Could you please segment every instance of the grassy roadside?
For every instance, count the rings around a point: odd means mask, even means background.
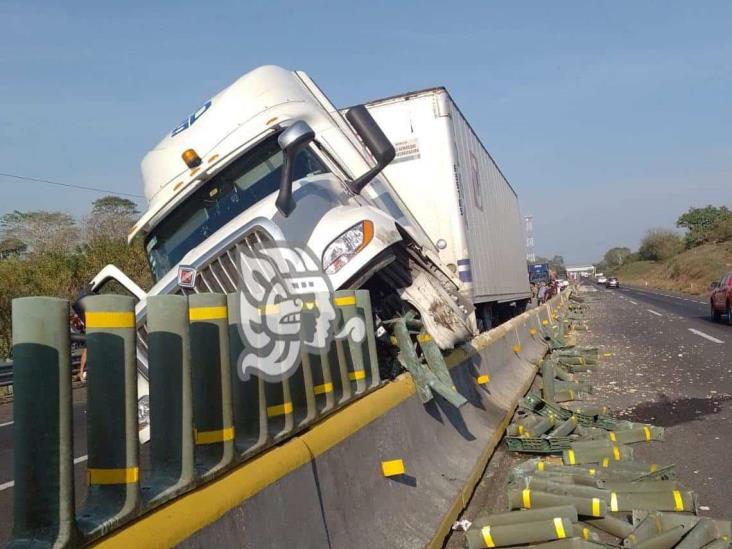
[[[732,240],[723,243],[702,245],[683,252],[663,262],[649,261],[639,261],[630,263],[614,270],[611,274],[618,277],[621,283],[632,284],[699,295],[708,293],[710,281],[719,279],[723,273],[732,270]]]

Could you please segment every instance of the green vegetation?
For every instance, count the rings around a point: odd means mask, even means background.
[[[93,202],[89,215],[77,220],[65,213],[40,211],[30,212],[11,212],[0,217],[0,315],[0,357],[9,356],[11,344],[11,303],[14,298],[35,295],[57,296],[73,300],[103,266],[114,263],[143,288],[150,288],[151,282],[141,241],[134,241],[131,246],[126,243],[127,232],[138,214],[135,203],[122,198],[107,196]]]
[[[621,282],[671,290],[702,294],[707,292],[711,281],[718,280],[723,273],[732,269],[732,212],[725,206],[717,207],[710,205],[702,208],[691,208],[677,219],[676,226],[685,230],[683,236],[669,229],[659,228],[649,230],[641,241],[638,251],[634,253],[627,247],[615,247],[608,250],[596,268],[620,278]]]

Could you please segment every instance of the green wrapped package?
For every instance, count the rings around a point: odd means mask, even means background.
[[[591,498],[599,498],[605,501],[609,501],[610,491],[593,487],[554,482],[547,479],[534,477],[526,479],[527,485],[530,489],[562,495],[566,495]]]
[[[698,549],[708,544],[721,537],[721,534],[714,520],[707,518],[702,518],[684,537],[682,541],[677,545],[677,549]]]
[[[670,549],[674,547],[684,535],[686,531],[682,524],[645,541],[636,546],[637,549]]]
[[[563,462],[568,465],[574,465],[598,463],[605,468],[610,461],[620,461],[631,460],[633,456],[632,448],[621,446],[599,446],[595,447],[587,446],[578,446],[574,443],[572,449],[564,450],[562,454]]]
[[[672,490],[673,491],[653,492],[610,492],[610,510],[614,512],[621,511],[631,511],[635,509],[640,509],[664,511],[689,512],[694,512],[696,508],[695,497],[694,493],[690,491]]]
[[[471,528],[466,533],[467,546],[471,549],[501,547],[533,543],[551,540],[564,539],[573,535],[572,522],[566,518],[557,517],[550,519],[517,524],[497,525],[487,525],[480,528]]]
[[[560,517],[566,518],[574,523],[578,521],[577,509],[570,505],[558,506],[527,510],[516,511],[512,511],[504,513],[478,515],[472,523],[472,528],[481,527],[489,525],[494,526],[529,522],[533,522]]]
[[[633,532],[633,526],[627,521],[609,515],[603,518],[584,519],[587,523],[594,527],[604,531],[621,539],[625,538]]]
[[[670,491],[678,489],[678,483],[674,480],[651,480],[643,482],[634,482],[609,480],[605,482],[605,486],[608,490],[616,492],[657,492]]]
[[[604,517],[608,510],[606,502],[599,498],[587,498],[572,496],[553,494],[527,489],[509,489],[508,493],[509,509],[517,509],[521,508],[528,509],[562,505],[573,505],[577,510],[578,514],[593,517]]]

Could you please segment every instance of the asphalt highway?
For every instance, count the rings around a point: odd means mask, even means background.
[[[729,520],[732,516],[732,467],[729,460],[732,455],[732,326],[713,323],[709,316],[709,306],[706,298],[645,289],[624,288],[611,290],[592,285],[588,287],[593,297],[586,319],[590,332],[578,332],[578,345],[595,345],[610,356],[604,358],[598,370],[577,377],[591,383],[594,391],[582,405],[608,405],[613,416],[655,424],[665,428],[665,440],[632,445],[637,460],[662,465],[675,464],[681,484],[699,494],[700,514]],[[494,454],[462,518],[473,520],[478,514],[503,512],[507,509],[506,486],[508,470],[531,456],[509,452],[501,444]],[[463,532],[455,531],[445,544],[449,548],[462,547],[465,540]]]

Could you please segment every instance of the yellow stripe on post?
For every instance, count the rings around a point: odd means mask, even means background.
[[[601,517],[600,499],[598,498],[592,498],[592,513],[594,517]]]
[[[617,512],[618,510],[618,506],[617,495],[615,492],[611,492],[611,498],[610,503],[611,511],[613,512]]]
[[[348,373],[349,380],[353,381],[365,379],[365,370],[356,370]]]
[[[223,429],[208,431],[202,431],[194,430],[194,440],[197,445],[202,445],[211,444],[229,441],[234,439],[234,427],[228,427]]]
[[[613,454],[614,460],[619,461],[621,458],[620,454],[620,450],[618,446],[613,446]]]
[[[396,460],[383,461],[381,465],[383,474],[386,477],[394,476],[404,474],[406,470],[404,463],[402,459],[394,459]]]
[[[267,417],[275,417],[277,416],[291,414],[293,410],[293,406],[291,402],[287,402],[282,404],[267,407]]]
[[[522,506],[527,509],[531,509],[531,502],[530,489],[525,489],[523,490],[522,491]]]
[[[495,544],[490,531],[491,528],[489,524],[481,529],[481,533],[486,547],[489,548],[494,548]]]
[[[645,436],[646,441],[650,441],[651,439],[651,431],[649,427],[645,426],[643,428]]]
[[[85,315],[85,324],[87,329],[123,328],[135,328],[135,318],[134,313],[130,311],[114,312],[87,311]]]
[[[343,307],[345,306],[356,305],[356,296],[344,296],[342,297],[336,297],[334,301],[336,306]]]
[[[490,376],[487,374],[483,374],[485,375],[481,375],[476,378],[476,382],[480,385],[487,384],[490,380]]]
[[[601,465],[604,468],[608,468],[609,466],[609,458],[605,457],[606,458],[603,458]]]
[[[576,464],[576,460],[575,453],[573,449],[569,449],[567,453],[568,459],[570,465],[574,465]]]
[[[87,470],[88,483],[91,485],[103,485],[126,484],[137,483],[139,480],[139,467],[131,467],[129,468],[114,468],[110,469],[102,468],[91,468]]]
[[[432,340],[432,336],[429,334],[421,334],[417,335],[417,337],[418,342],[423,343],[424,343],[428,342]]]
[[[539,461],[537,464],[537,470],[540,471],[544,471],[545,469],[545,464],[543,461]]]
[[[329,382],[323,384],[314,386],[313,390],[316,395],[331,393],[333,392],[333,384]]]
[[[228,311],[226,306],[213,306],[211,307],[194,307],[189,309],[189,318],[190,322],[199,321],[228,319]]]
[[[536,328],[533,328],[533,327],[529,329],[529,334],[533,336],[537,334],[537,332]]]
[[[513,346],[513,352],[516,353],[520,353],[521,351],[521,345],[519,344],[517,344]]]
[[[556,533],[558,539],[562,539],[566,537],[566,533],[564,528],[563,521],[561,517],[555,517],[553,520]]]
[[[657,468],[657,464],[651,464],[650,468],[650,472],[656,472]]]
[[[679,512],[684,511],[684,507],[683,498],[681,492],[678,490],[674,490],[673,493],[674,500],[675,506],[675,511]]]
[[[615,432],[610,431],[608,435],[609,439],[612,441],[617,441]]]
[[[589,540],[590,538],[590,532],[588,528],[583,528],[582,531],[582,536],[585,540]]]

